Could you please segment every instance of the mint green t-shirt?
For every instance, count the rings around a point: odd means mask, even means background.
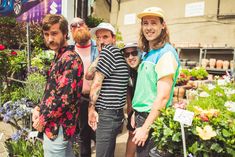
[[[174,75],[173,78],[174,81],[172,87],[169,100],[168,101],[166,105],[167,107],[171,105],[173,96],[173,90],[178,76],[180,63],[179,60],[178,55],[174,48],[168,43],[166,43],[163,48],[155,50],[152,50],[147,53],[143,53],[141,64],[139,65],[138,72],[136,87],[133,100],[132,99],[133,109],[139,112],[150,112],[151,109],[154,101],[155,101],[158,92],[157,89],[157,84],[158,80],[165,76],[172,74]]]

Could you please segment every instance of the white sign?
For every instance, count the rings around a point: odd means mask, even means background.
[[[0,133],[0,139],[1,141],[3,137],[3,133]]]
[[[202,16],[204,15],[205,3],[206,2],[202,1],[200,2],[190,3],[185,5],[185,17],[191,17],[198,16]]]
[[[177,108],[174,116],[174,120],[180,122],[181,124],[185,124],[189,126],[191,126],[194,115],[194,113],[189,111],[178,108]]]
[[[136,14],[134,13],[132,14],[126,14],[124,17],[124,25],[126,25],[135,24],[136,22]]]
[[[37,137],[38,133],[38,131],[31,131],[30,133],[29,131],[28,138],[31,139],[32,138],[33,139]]]

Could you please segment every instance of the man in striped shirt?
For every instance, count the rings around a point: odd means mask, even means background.
[[[120,50],[115,46],[116,38],[116,34],[115,30],[111,24],[107,23],[102,23],[92,30],[92,33],[96,35],[97,41],[98,50],[101,50],[94,78],[91,87],[90,96],[90,100],[88,112],[88,122],[92,129],[96,131],[96,157],[113,157],[115,148],[116,141],[116,137],[119,132],[123,122],[124,117],[123,108],[126,103],[126,96],[129,76],[128,73],[128,68],[124,58]]]

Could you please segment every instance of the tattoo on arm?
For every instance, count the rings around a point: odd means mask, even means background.
[[[90,101],[89,106],[93,106],[95,105],[99,95],[102,85],[103,79],[104,79],[104,75],[100,72],[95,72],[95,75],[91,86],[90,95]]]
[[[97,65],[98,63],[99,57],[97,57],[91,64],[88,69],[86,73],[85,78],[88,80],[92,80],[94,77],[96,70]]]

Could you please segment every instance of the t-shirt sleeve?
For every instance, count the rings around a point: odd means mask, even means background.
[[[173,74],[174,75],[178,66],[177,60],[176,59],[173,53],[169,51],[169,52],[164,53],[159,60],[156,65],[155,70],[158,75],[158,80],[162,78],[163,77]]]
[[[100,56],[96,70],[100,72],[106,77],[109,77],[115,69],[116,68],[116,64],[115,55],[111,50],[107,48],[103,48],[100,54]]]

